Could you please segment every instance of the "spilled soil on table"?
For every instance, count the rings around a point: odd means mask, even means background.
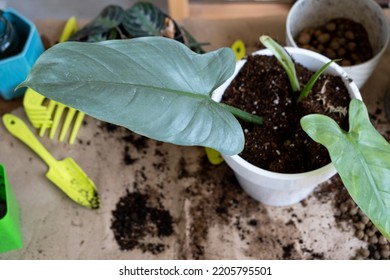
[[[162,143],[145,138],[122,128],[102,123],[101,132],[115,139],[123,155],[117,159],[122,164],[124,169],[131,169],[134,173],[134,179],[123,185],[123,193],[118,195],[117,204],[112,206],[111,228],[120,251],[127,252],[137,250],[156,257],[172,252],[171,257],[179,259],[221,259],[225,258],[256,259],[325,259],[338,253],[333,249],[319,250],[312,246],[313,242],[321,242],[321,239],[314,240],[305,235],[305,219],[316,217],[321,220],[324,215],[332,217],[333,223],[315,229],[319,231],[326,230],[330,234],[334,231],[340,231],[362,241],[364,245],[348,248],[352,259],[389,259],[388,251],[389,244],[350,200],[341,182],[337,176],[317,188],[311,197],[292,207],[275,208],[263,205],[255,201],[246,195],[238,184],[231,169],[225,164],[213,165],[209,163],[202,148],[184,148]],[[316,211],[310,203],[331,205],[331,211],[319,214],[311,211]],[[372,119],[377,122],[376,118],[376,114],[371,114]]]

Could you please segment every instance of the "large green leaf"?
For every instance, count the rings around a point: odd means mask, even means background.
[[[183,145],[199,145],[214,148],[224,154],[231,155],[239,153],[244,147],[244,137],[240,124],[226,108],[210,98],[212,92],[233,74],[235,67],[235,57],[229,47],[205,54],[196,54],[183,44],[171,39],[160,37],[147,37],[126,40],[115,40],[96,43],[65,42],[54,46],[42,54],[24,82],[20,86],[30,87],[47,97],[58,101],[82,111],[96,118],[125,127],[138,133],[157,140]]]
[[[328,149],[331,159],[345,186],[353,199],[362,210],[372,221],[385,237],[390,240],[390,145],[375,129],[370,122],[366,107],[363,102],[353,98],[350,104],[349,111],[349,118],[350,128],[348,133],[342,130],[331,118],[321,115],[309,115],[302,118],[301,123],[302,127],[311,138],[317,142],[323,145]]]

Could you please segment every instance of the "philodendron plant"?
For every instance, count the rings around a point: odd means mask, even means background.
[[[240,153],[244,146],[244,134],[236,116],[261,124],[261,118],[212,100],[211,93],[231,76],[235,69],[235,57],[231,49],[224,48],[204,54],[196,54],[184,45],[173,40],[160,37],[144,37],[130,40],[115,40],[96,43],[64,42],[53,47],[42,54],[23,83],[18,87],[30,87],[45,96],[82,111],[98,119],[125,127],[139,134],[161,141],[182,145],[198,145],[213,148],[226,155],[234,155]],[[350,104],[349,111],[350,130],[344,131],[330,118],[319,115],[307,115],[301,121],[302,127],[314,140],[324,145],[328,150],[333,163],[352,198],[373,222],[386,238],[390,239],[390,145],[374,128],[369,120],[367,111],[363,102],[353,99]]]

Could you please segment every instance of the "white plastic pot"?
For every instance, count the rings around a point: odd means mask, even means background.
[[[241,186],[252,198],[265,204],[276,206],[284,206],[296,203],[307,197],[313,191],[315,187],[324,182],[337,173],[332,163],[318,169],[306,173],[289,174],[277,173],[262,169],[251,164],[238,155],[230,156],[222,155],[226,162],[233,170],[237,179]],[[294,60],[311,70],[315,71],[329,61],[329,59],[315,52],[299,48],[287,47],[286,49],[292,56]],[[355,83],[350,81],[347,73],[339,66],[333,62],[326,72],[333,75],[340,75],[343,79],[346,86],[352,98],[357,98],[361,100],[361,95],[359,90]],[[213,99],[219,102],[224,92],[246,61],[242,60],[236,63],[236,71],[232,77],[217,89],[213,92]],[[253,54],[266,55],[273,55],[269,50],[265,49],[256,52]]]
[[[286,22],[286,43],[288,46],[299,47],[294,39],[305,27],[311,27],[320,26],[333,19],[343,17],[362,24],[368,34],[371,45],[373,49],[373,58],[360,64],[342,67],[361,89],[365,83],[375,69],[386,49],[389,41],[389,30],[387,18],[382,9],[375,1],[371,0],[299,0],[293,5],[288,14]]]

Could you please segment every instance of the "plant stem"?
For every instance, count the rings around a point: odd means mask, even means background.
[[[259,125],[260,125],[264,122],[263,121],[262,117],[246,112],[242,110],[226,104],[222,103],[217,103],[222,107],[223,107],[230,112],[236,117],[244,121]]]

